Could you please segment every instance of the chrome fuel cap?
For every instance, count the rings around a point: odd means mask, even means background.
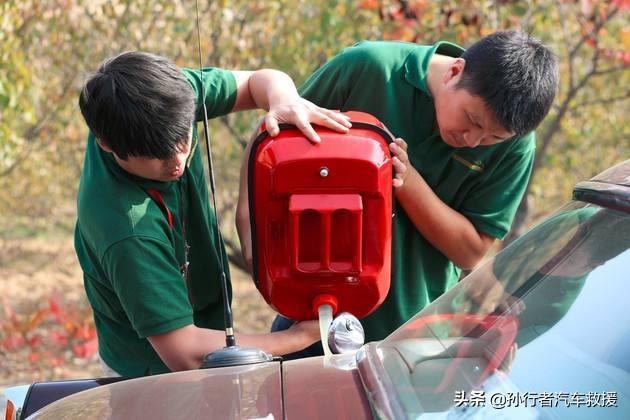
[[[356,351],[364,344],[365,338],[364,330],[358,319],[350,313],[344,312],[336,317],[332,322],[328,331],[328,343],[329,347],[333,353],[338,354],[348,353]]]

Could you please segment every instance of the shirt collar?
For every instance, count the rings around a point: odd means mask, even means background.
[[[427,84],[427,78],[429,62],[435,53],[455,57],[460,57],[465,50],[464,48],[456,44],[445,41],[440,41],[432,46],[426,46],[417,49],[408,56],[405,62],[405,78],[408,83],[427,94],[430,98],[432,96]]]

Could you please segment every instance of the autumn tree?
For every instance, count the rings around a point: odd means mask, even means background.
[[[628,1],[601,1],[579,0],[477,1],[377,0],[265,1],[261,0],[199,1],[201,16],[200,21],[202,60],[204,64],[237,69],[278,68],[292,75],[298,83],[342,48],[364,39],[388,39],[430,44],[442,38],[465,46],[494,31],[508,28],[523,29],[542,39],[556,51],[562,63],[561,86],[554,108],[538,131],[538,153],[533,177],[515,225],[515,234],[568,197],[571,185],[628,156],[627,90],[630,35],[623,23],[628,19]],[[134,48],[170,56],[178,65],[193,67],[198,64],[194,1],[173,1],[133,2],[129,0],[98,2],[79,0],[44,2],[36,0],[9,0],[0,5],[0,59],[0,214],[3,219],[0,237],[11,235],[18,225],[34,231],[55,224],[71,232],[74,220],[74,201],[87,133],[76,104],[78,91],[85,76],[109,55]],[[239,262],[239,251],[232,219],[237,190],[239,160],[258,114],[249,112],[218,119],[210,124],[218,177],[219,211],[223,216],[223,229],[233,261]]]

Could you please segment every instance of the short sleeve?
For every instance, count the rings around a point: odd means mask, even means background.
[[[231,71],[217,68],[203,68],[201,76],[199,70],[189,69],[182,69],[192,88],[196,99],[196,121],[203,121],[202,82],[203,79],[203,91],[205,94],[205,102],[208,114],[208,118],[214,118],[228,114],[233,108],[236,100],[237,92],[237,87],[235,77]]]
[[[103,266],[115,292],[132,326],[140,338],[168,332],[193,323],[192,309],[188,299],[186,284],[179,271],[174,251],[170,244],[148,237],[130,237],[114,244],[104,253]]]
[[[498,239],[503,239],[510,229],[515,215],[528,183],[532,170],[535,153],[535,137],[533,132],[521,138],[513,140],[515,146],[508,149],[493,169],[489,171],[473,190],[460,208],[460,212],[470,220],[477,230]]]

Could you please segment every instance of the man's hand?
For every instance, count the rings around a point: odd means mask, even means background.
[[[348,117],[338,112],[319,107],[307,100],[300,97],[294,84],[289,76],[279,71],[267,69],[263,69],[254,72],[248,71],[233,71],[237,86],[237,95],[232,112],[256,108],[268,110],[265,120],[267,130],[272,137],[276,136],[279,132],[279,123],[285,123],[294,124],[311,142],[316,143],[321,140],[312,127],[311,123],[320,125],[342,133],[346,133],[351,125]]]
[[[407,144],[402,138],[396,138],[389,146],[391,152],[393,156],[392,160],[393,168],[395,172],[395,176],[392,184],[394,188],[399,188],[403,186],[408,174],[407,169],[410,165],[407,152]]]
[[[304,321],[298,322],[293,325],[287,330],[302,337],[304,341],[309,343],[308,345],[312,344],[320,340],[319,322],[316,320],[312,320],[308,321]]]
[[[296,126],[311,142],[316,143],[321,142],[320,138],[311,125],[311,123],[326,127],[345,134],[351,126],[349,118],[345,115],[338,112],[319,107],[307,100],[298,96],[291,99],[285,102],[276,103],[272,103],[268,113],[265,118],[266,129],[273,138],[280,133],[279,123],[288,123]]]

